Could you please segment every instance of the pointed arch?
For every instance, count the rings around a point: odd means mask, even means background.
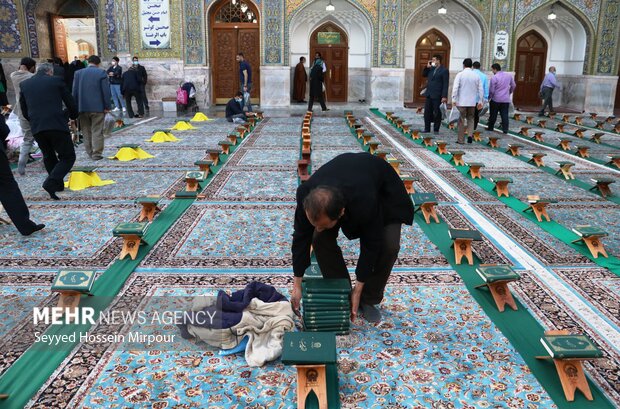
[[[531,16],[540,12],[545,9],[550,8],[552,5],[560,7],[565,10],[579,22],[583,28],[586,34],[586,44],[582,74],[586,75],[593,72],[595,59],[593,53],[596,29],[594,27],[591,21],[579,8],[564,0],[550,0],[531,10],[526,14],[522,16],[519,20],[515,22],[514,31],[515,35],[521,30],[524,23],[527,23]],[[516,65],[516,45],[511,52]]]

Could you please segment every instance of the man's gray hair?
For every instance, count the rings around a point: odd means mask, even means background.
[[[37,66],[36,72],[42,72],[48,74],[52,73],[53,74],[54,69],[52,63],[45,62],[38,65]]]

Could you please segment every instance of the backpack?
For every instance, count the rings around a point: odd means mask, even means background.
[[[181,88],[180,87],[177,91],[176,99],[176,103],[180,105],[187,105],[188,103],[188,95],[187,91]]]

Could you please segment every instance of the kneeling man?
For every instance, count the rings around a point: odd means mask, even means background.
[[[294,309],[299,309],[303,275],[310,262],[310,246],[314,251],[324,278],[350,278],[337,238],[340,229],[349,240],[360,239],[360,254],[356,269],[356,284],[351,293],[351,316],[354,321],[360,308],[367,321],[376,322],[381,320],[381,314],[376,306],[382,301],[386,285],[400,248],[401,224],[411,225],[413,221],[413,205],[400,177],[386,161],[367,153],[347,153],[338,156],[318,169],[312,176],[297,189],[297,205],[295,216],[292,250],[294,277],[294,286],[291,300]]]

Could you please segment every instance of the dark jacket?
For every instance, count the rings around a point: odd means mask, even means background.
[[[139,80],[142,85],[146,85],[148,81],[148,75],[146,70],[145,67],[139,64],[140,65],[137,65],[138,72],[138,76]]]
[[[231,98],[228,102],[226,106],[225,112],[226,118],[230,118],[234,115],[240,114],[244,112],[239,103],[233,98]]]
[[[115,66],[111,66],[107,69],[106,73],[108,74],[108,77],[110,84],[120,85],[122,82],[122,68],[119,64]],[[110,73],[114,74],[110,77],[109,75]]]
[[[69,113],[69,118],[76,119],[78,115],[76,104],[71,94],[66,87],[62,78],[47,75],[43,72],[39,72],[32,77],[20,83],[20,106],[22,110],[22,115],[29,121],[33,135],[45,131],[53,130],[69,132],[68,123],[68,119],[63,109],[63,101]]]
[[[303,276],[305,270],[310,264],[310,251],[314,230],[306,216],[303,206],[304,199],[312,189],[320,185],[335,186],[341,190],[345,199],[345,212],[337,225],[348,239],[360,239],[360,253],[356,270],[357,280],[364,282],[371,275],[382,246],[383,226],[394,223],[402,223],[410,225],[413,223],[413,205],[400,177],[386,161],[367,153],[347,153],[338,156],[322,166],[305,182],[297,188],[297,205],[295,216],[292,250],[294,276]]]
[[[139,78],[140,74],[137,68],[132,67],[126,71],[122,76],[121,92],[124,96],[127,93],[136,92],[140,92],[141,86]]]
[[[422,76],[428,79],[425,96],[435,99],[448,98],[449,75],[449,71],[442,65],[436,68],[432,67],[425,67]]]
[[[75,73],[72,92],[80,113],[102,113],[106,110],[111,110],[111,92],[108,77],[104,70],[91,64],[90,66]]]
[[[310,71],[310,97],[317,97],[321,95],[323,91],[322,87],[324,76],[322,64],[314,64]]]
[[[6,123],[3,115],[0,115],[0,152],[5,152],[6,148],[7,141],[6,139],[10,133],[10,129]]]

